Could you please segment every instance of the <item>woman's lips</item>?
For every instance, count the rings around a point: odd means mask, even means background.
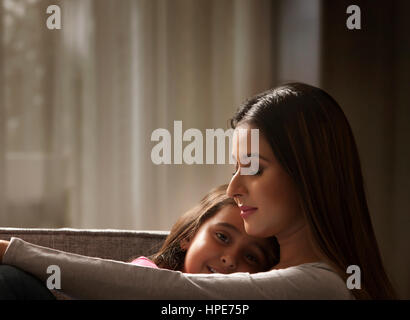
[[[244,219],[245,219],[255,212],[258,209],[254,207],[245,206],[241,206],[239,207],[241,211],[240,216]]]

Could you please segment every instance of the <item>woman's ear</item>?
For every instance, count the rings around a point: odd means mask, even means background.
[[[183,251],[187,251],[191,243],[190,238],[188,237],[180,241],[180,247]]]

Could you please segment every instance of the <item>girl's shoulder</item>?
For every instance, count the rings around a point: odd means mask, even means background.
[[[132,261],[131,264],[138,265],[138,266],[142,266],[154,268],[158,268],[158,266],[152,261],[148,258],[144,256],[140,256]]]

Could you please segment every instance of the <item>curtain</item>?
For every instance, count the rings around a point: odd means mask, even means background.
[[[2,37],[1,56],[2,71],[1,76],[1,118],[0,123],[2,132],[1,151],[1,161],[2,165],[0,171],[1,183],[4,187],[0,196],[3,208],[1,222],[2,226],[36,225],[43,226],[43,221],[49,220],[56,224],[62,224],[64,218],[61,212],[61,206],[64,202],[64,155],[53,149],[52,141],[53,119],[55,115],[51,102],[53,83],[52,62],[55,37],[46,33],[42,22],[47,2],[33,1],[17,1],[3,0],[1,11],[1,33]]]
[[[200,130],[205,142],[205,129],[229,129],[227,121],[245,98],[272,87],[275,81],[275,39],[274,26],[275,4],[267,0],[250,1],[164,0],[113,1],[107,0],[33,1],[3,0],[3,39],[5,89],[3,127],[5,131],[6,147],[0,150],[6,159],[1,172],[6,182],[4,194],[7,214],[2,214],[0,223],[4,226],[103,228],[168,230],[181,214],[195,204],[212,187],[230,181],[231,165],[189,165],[185,164],[153,165],[150,152],[157,142],[151,141],[151,133],[158,128],[165,128],[173,135],[174,121],[182,121],[183,131],[193,127]],[[49,4],[59,4],[62,14],[62,30],[49,30],[45,27],[46,9]]]

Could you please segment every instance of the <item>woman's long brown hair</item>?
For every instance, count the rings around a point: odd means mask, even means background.
[[[396,295],[385,271],[372,225],[366,198],[359,154],[351,128],[341,108],[333,98],[321,89],[303,83],[290,83],[257,95],[244,103],[231,120],[231,125],[234,129],[238,124],[246,122],[255,125],[268,141],[278,161],[293,180],[299,194],[302,209],[316,245],[335,270],[345,281],[349,275],[346,271],[349,265],[358,265],[361,270],[361,289],[353,289],[352,294],[358,299],[395,299]]]
[[[181,242],[192,239],[203,223],[212,217],[225,206],[236,206],[235,201],[226,195],[227,186],[229,185],[225,184],[212,189],[209,193],[205,195],[197,205],[181,216],[173,226],[168,236],[165,240],[163,245],[157,253],[150,257],[156,265],[162,268],[181,271],[183,270],[186,252],[181,249]],[[275,237],[268,238],[272,246],[272,251],[268,253],[267,271],[279,262],[279,246]]]

